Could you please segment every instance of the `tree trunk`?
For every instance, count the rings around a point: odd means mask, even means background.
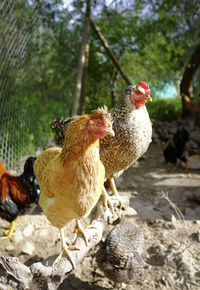
[[[75,91],[74,96],[74,100],[72,110],[72,115],[76,115],[78,110],[79,103],[81,91],[82,81],[84,68],[85,62],[86,48],[88,40],[90,24],[90,0],[87,0],[86,14],[83,35],[82,43],[80,53],[80,57],[79,61],[77,77]]]
[[[112,77],[110,87],[111,85],[111,106],[114,107],[116,99],[116,92],[117,82],[119,74],[119,71],[116,69],[114,72],[113,76]],[[121,49],[118,61],[120,64],[120,60],[123,54],[124,50],[123,46],[122,49]]]
[[[185,69],[182,80],[180,86],[180,91],[181,95],[184,94],[188,96],[191,99],[193,95],[193,79],[195,74],[197,70],[200,65],[200,44],[199,44],[194,51]]]
[[[80,114],[84,114],[85,112],[85,107],[86,91],[87,75],[88,64],[89,58],[89,40],[86,45],[85,56],[85,63],[83,71],[82,81],[81,92],[81,101]]]
[[[114,54],[109,46],[109,45],[103,35],[100,30],[92,19],[90,17],[90,22],[96,34],[100,40],[102,44],[107,52],[113,63],[116,67],[117,69],[120,73],[123,78],[128,85],[131,85],[131,81],[130,80],[124,71]]]
[[[199,114],[200,110],[200,102],[194,102],[192,101],[193,93],[193,79],[195,74],[197,70],[200,65],[200,44],[199,44],[194,51],[185,69],[182,80],[180,86],[180,91],[182,99],[182,115],[184,118],[187,117],[195,117]]]

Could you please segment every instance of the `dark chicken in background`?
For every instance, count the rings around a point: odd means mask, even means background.
[[[37,204],[39,199],[40,191],[39,185],[33,171],[33,165],[36,159],[37,158],[31,156],[25,161],[23,173],[19,176],[15,176],[9,173],[4,166],[2,162],[0,162],[0,217],[6,220],[11,223],[9,229],[5,232],[5,236],[0,239],[10,238],[12,236],[15,229],[15,225],[18,215],[25,214],[27,211],[34,203]]]
[[[172,171],[175,169],[176,165],[178,159],[185,163],[185,167],[184,171],[187,172],[188,168],[187,167],[187,159],[185,147],[186,144],[189,140],[189,134],[187,130],[182,126],[180,128],[179,126],[176,132],[173,136],[171,140],[168,142],[163,150],[164,157],[166,164],[170,163],[174,165],[173,166],[171,169]]]

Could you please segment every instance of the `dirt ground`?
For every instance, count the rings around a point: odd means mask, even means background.
[[[132,222],[143,230],[145,238],[144,250],[142,255],[145,265],[141,274],[127,285],[117,285],[105,278],[103,274],[97,267],[95,256],[98,246],[92,249],[75,271],[72,272],[58,288],[60,290],[68,289],[66,290],[81,289],[85,290],[122,289],[148,289],[152,290],[157,289],[188,289],[193,290],[200,289],[200,173],[199,159],[195,159],[197,164],[196,169],[190,169],[187,174],[182,173],[182,169],[180,164],[174,172],[168,172],[163,163],[161,145],[152,143],[147,152],[142,160],[127,170],[122,176],[118,178],[117,183],[120,194],[129,196],[131,206],[135,208],[139,215],[130,218]],[[9,240],[1,240],[0,245],[0,254],[4,256],[17,256],[21,262],[29,265],[36,261],[40,261],[48,256],[59,253],[60,247],[60,243],[58,230],[49,223],[38,208],[32,214],[18,217],[18,221],[15,236]],[[1,224],[0,231],[0,235],[3,235],[4,229],[10,224],[0,219]],[[167,199],[167,196],[181,212],[180,214]],[[73,222],[65,230],[70,232],[73,228]],[[111,229],[108,227],[105,234]]]

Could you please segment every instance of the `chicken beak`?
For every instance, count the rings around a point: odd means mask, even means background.
[[[115,133],[113,129],[111,128],[113,127],[109,127],[105,128],[104,132],[106,133],[104,134],[110,135],[114,137],[115,135]]]
[[[152,99],[150,95],[146,95],[146,99],[150,101],[152,101]]]

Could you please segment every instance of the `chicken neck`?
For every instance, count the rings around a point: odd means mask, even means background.
[[[98,148],[99,146],[99,141],[94,135],[89,132],[87,126],[89,119],[88,115],[84,115],[78,118],[79,122],[76,122],[77,120],[71,123],[67,130],[66,130],[64,142],[62,147],[61,156],[60,154],[61,159],[67,161],[75,159],[83,155],[83,154],[87,149],[92,144]]]

